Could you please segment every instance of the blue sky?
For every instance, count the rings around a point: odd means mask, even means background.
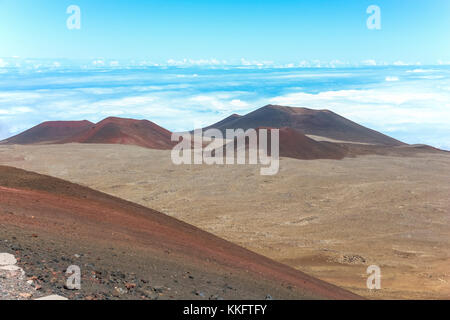
[[[0,57],[93,59],[97,58],[130,60],[135,59],[145,59],[160,62],[170,59],[215,59],[239,62],[241,58],[252,60],[286,63],[307,60],[331,61],[336,60],[352,63],[368,60],[391,63],[401,61],[409,63],[436,64],[438,60],[450,62],[450,0],[363,0],[267,1],[263,0],[191,1],[165,0],[156,1],[120,0],[109,1],[97,0],[0,0]],[[366,10],[372,3],[381,8],[382,30],[369,30],[366,26],[367,15]],[[66,29],[67,7],[76,3],[81,9],[81,30],[70,30]]]

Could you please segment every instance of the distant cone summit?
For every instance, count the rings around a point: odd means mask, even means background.
[[[86,121],[65,121],[45,122],[22,133],[11,138],[4,140],[2,144],[46,144],[77,143],[121,144],[137,145],[148,148],[159,149],[170,149],[174,145],[171,141],[171,132],[147,120],[140,120],[109,117],[96,124]]]
[[[368,143],[381,145],[394,146],[403,145],[403,143],[390,137],[371,129],[367,128],[338,115],[328,110],[316,110],[305,108],[297,108],[273,105],[268,105],[259,109],[244,116],[233,117],[229,117],[206,128],[215,128],[225,132],[226,129],[236,129],[240,128],[245,129],[262,127],[283,128],[283,127],[295,129],[306,135],[314,135],[337,140],[341,140],[351,142]]]

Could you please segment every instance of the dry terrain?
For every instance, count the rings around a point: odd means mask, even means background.
[[[44,291],[56,292],[72,299],[160,299],[220,299],[358,299],[359,297],[347,291],[309,276],[295,269],[252,252],[176,219],[148,208],[63,180],[6,166],[0,166],[0,251],[12,255],[7,261],[7,270],[16,270],[21,267],[39,294]],[[79,266],[82,285],[80,289],[72,292],[65,282],[64,271],[72,265]],[[0,297],[11,294],[11,290],[5,290],[1,281]],[[25,292],[28,298],[32,297],[29,292]]]
[[[301,270],[309,274],[370,298],[450,298],[450,155],[437,153],[417,153],[410,157],[370,155],[340,160],[316,160],[308,161],[284,158],[280,162],[280,173],[275,176],[260,176],[258,166],[209,166],[205,165],[187,166],[176,166],[171,163],[170,151],[152,150],[133,146],[68,144],[62,145],[19,146],[0,146],[0,164],[17,167],[65,179],[135,202],[175,217],[235,243]],[[366,268],[373,264],[380,266],[382,273],[382,291],[371,292],[366,289]]]

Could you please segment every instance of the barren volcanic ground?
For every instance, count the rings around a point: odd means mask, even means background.
[[[331,299],[359,298],[349,292],[308,276],[290,267],[254,253],[183,222],[145,207],[92,190],[63,180],[10,167],[0,166],[0,250],[12,251],[19,259],[19,263],[34,283],[39,295],[43,291],[56,292],[72,298],[101,299],[121,298],[126,299],[170,298],[175,299],[204,298],[217,299],[221,298],[262,299],[270,297],[289,299]],[[81,290],[75,292],[65,289],[64,272],[71,265],[79,265],[83,276]]]
[[[260,176],[258,166],[176,166],[171,163],[170,151],[152,150],[132,146],[112,145],[68,145],[23,146],[0,146],[0,163],[63,178],[149,207],[178,218],[240,245],[301,270],[316,277],[370,298],[450,298],[450,155],[442,153],[416,153],[410,156],[369,155],[339,160],[317,160],[307,161],[283,158],[280,163],[280,173],[275,176]],[[374,293],[366,289],[367,267],[373,264],[380,266],[382,274],[382,289]]]

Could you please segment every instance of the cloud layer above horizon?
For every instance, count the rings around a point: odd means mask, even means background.
[[[150,66],[120,67],[120,62],[96,65],[92,68],[68,67],[55,62],[49,63],[30,62],[26,68],[0,60],[0,140],[48,120],[88,120],[96,122],[108,116],[115,116],[148,119],[173,131],[182,131],[210,124],[234,113],[244,114],[268,104],[276,104],[317,109],[329,109],[354,121],[409,143],[424,143],[450,150],[450,66],[391,66],[330,68],[264,67],[253,64],[236,66],[198,65],[182,66]]]

